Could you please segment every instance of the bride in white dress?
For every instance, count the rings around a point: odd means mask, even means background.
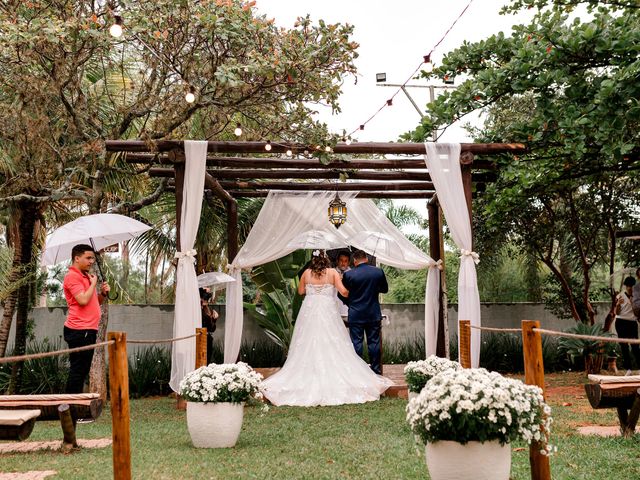
[[[310,406],[350,404],[379,400],[380,394],[394,383],[390,380],[374,373],[355,351],[336,304],[336,290],[346,297],[348,292],[343,285],[338,272],[330,267],[330,262],[324,253],[316,250],[309,267],[302,276],[298,289],[299,294],[306,294],[297,318],[286,362],[279,371],[262,382],[261,391],[273,405]]]

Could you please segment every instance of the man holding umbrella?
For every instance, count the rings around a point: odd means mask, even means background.
[[[94,249],[90,245],[84,244],[78,244],[73,247],[71,254],[72,263],[64,279],[63,286],[64,293],[68,306],[68,313],[64,328],[64,338],[70,349],[95,344],[101,314],[100,305],[107,296],[110,289],[109,285],[105,281],[101,285],[98,293],[96,289],[98,279],[96,275],[89,272],[96,261]],[[83,393],[84,384],[89,373],[94,353],[93,349],[70,353],[70,369],[65,393]]]

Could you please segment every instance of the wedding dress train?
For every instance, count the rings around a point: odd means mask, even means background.
[[[286,362],[280,370],[262,382],[261,392],[273,405],[310,406],[351,404],[378,400],[381,393],[394,383],[390,380],[374,373],[355,351],[336,304],[336,288],[330,284],[319,285],[307,284],[305,297],[296,322]]]

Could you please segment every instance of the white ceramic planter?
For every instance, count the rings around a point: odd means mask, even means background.
[[[226,402],[216,403],[187,402],[187,420],[188,430],[194,446],[198,448],[224,448],[233,447],[236,443],[241,430],[244,411],[244,403],[230,403]]]
[[[473,441],[463,445],[457,442],[449,441],[440,441],[426,444],[426,461],[430,476],[432,480],[509,480],[511,461],[511,449],[509,444],[502,445],[497,441],[484,442],[484,443]]]

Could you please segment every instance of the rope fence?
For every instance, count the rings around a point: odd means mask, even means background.
[[[105,347],[114,343],[115,342],[111,340],[84,346],[48,352],[29,354],[18,356],[0,357],[0,364],[18,362],[56,356],[71,353],[95,349]],[[150,344],[171,343],[197,337],[202,334],[200,332],[187,336],[156,340],[127,340],[127,344]]]
[[[543,334],[553,336],[590,340],[614,343],[636,344],[640,345],[640,339],[632,339],[613,337],[595,336],[589,335],[575,334],[539,328],[534,328],[533,331]],[[471,325],[469,328],[484,331],[503,333],[521,333],[523,329],[515,328],[500,328],[475,326]]]
[[[483,331],[495,332],[504,333],[520,333],[523,331],[519,328],[503,328],[485,327],[475,326],[471,325],[470,328]]]
[[[534,328],[533,330],[542,334],[564,337],[599,341],[613,343],[621,343],[636,344],[640,344],[640,339],[631,339],[612,337],[593,336],[589,335],[573,334],[569,333],[543,329],[539,328]]]
[[[127,344],[154,344],[167,343],[171,343],[188,339],[196,337],[202,334],[199,332],[188,336],[178,337],[168,339],[150,340],[127,340]]]
[[[73,348],[54,351],[17,356],[4,357],[0,358],[0,364],[30,360],[49,357],[70,353],[82,351],[95,349],[110,345],[114,343],[114,341],[105,341],[95,344]]]

